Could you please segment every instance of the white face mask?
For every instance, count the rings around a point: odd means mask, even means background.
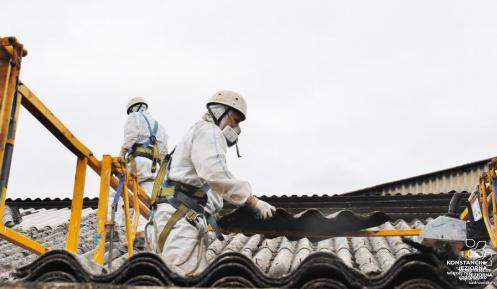
[[[222,131],[222,132],[226,139],[229,147],[233,146],[237,141],[238,137],[238,136],[241,132],[241,130],[239,126],[232,128],[231,126],[227,125],[227,127],[226,125]]]

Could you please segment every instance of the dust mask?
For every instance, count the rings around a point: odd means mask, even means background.
[[[241,130],[240,126],[235,126],[237,127],[233,128],[230,126],[226,126],[222,131],[223,134],[226,140],[229,147],[236,145],[237,155],[240,159],[241,156],[239,151],[238,142],[238,135],[241,134]]]
[[[228,146],[230,147],[234,145],[237,142],[238,136],[241,131],[238,125],[235,129],[228,125],[227,126],[226,125],[222,131],[222,132],[227,141]]]

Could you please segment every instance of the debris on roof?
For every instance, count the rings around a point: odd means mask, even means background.
[[[9,206],[5,206],[4,209],[3,213],[3,217],[2,219],[5,226],[9,227],[13,227],[14,225],[14,214],[12,210]]]

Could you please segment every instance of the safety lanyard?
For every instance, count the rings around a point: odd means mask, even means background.
[[[113,208],[115,206],[117,207],[118,202],[124,187],[125,177],[124,173],[123,176],[120,178],[117,190],[113,200],[112,204]]]
[[[140,112],[140,113],[145,120],[146,121],[150,136],[146,143],[142,145],[144,145],[146,147],[152,144],[152,139],[155,138],[158,130],[158,122],[156,121],[154,121],[154,128],[151,127],[150,122],[143,112]]]

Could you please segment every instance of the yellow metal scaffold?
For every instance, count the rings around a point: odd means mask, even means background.
[[[125,188],[122,193],[125,205],[126,228],[129,256],[133,254],[132,246],[140,214],[148,219],[149,213],[150,197],[138,186],[136,176],[130,174],[125,164],[120,163],[118,159],[105,154],[100,162],[91,151],[70,132],[63,124],[36,96],[28,87],[20,82],[19,75],[22,57],[28,55],[22,45],[13,37],[0,38],[0,156],[0,186],[1,190],[0,213],[0,237],[21,247],[37,254],[43,254],[47,249],[41,244],[5,226],[2,219],[4,210],[10,169],[15,139],[15,134],[21,105],[25,108],[69,150],[77,157],[70,221],[68,229],[67,244],[66,249],[76,254],[78,253],[79,235],[82,213],[86,174],[86,169],[88,165],[101,177],[98,213],[98,233],[102,236],[95,251],[95,261],[99,264],[103,264],[104,260],[107,217],[107,203],[110,187],[117,189],[119,180],[116,175],[125,175]],[[135,209],[133,225],[130,220],[130,205]],[[131,197],[132,203],[128,202]]]

